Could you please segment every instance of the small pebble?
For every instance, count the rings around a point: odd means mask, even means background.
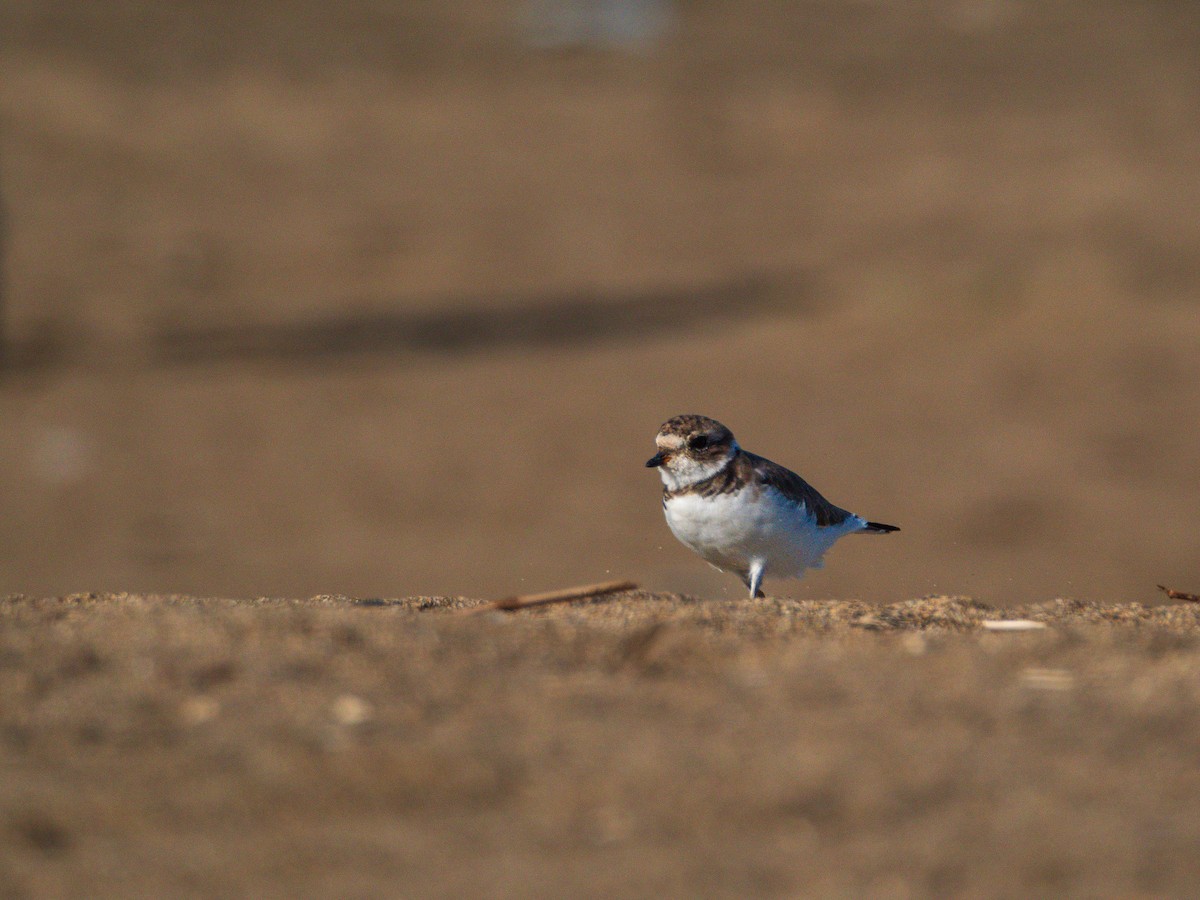
[[[373,709],[370,703],[355,695],[345,694],[338,697],[332,704],[331,711],[334,718],[339,724],[350,726],[361,724],[369,720],[373,714]]]
[[[1021,680],[1024,686],[1032,689],[1058,691],[1070,690],[1074,686],[1075,680],[1073,674],[1067,670],[1061,669],[1035,668],[1026,668],[1021,673]]]
[[[220,703],[212,697],[198,696],[187,699],[180,705],[179,712],[181,719],[188,725],[198,725],[213,720],[220,712]]]
[[[915,656],[923,655],[927,649],[927,642],[924,636],[918,632],[908,632],[901,639],[901,647],[909,654]]]

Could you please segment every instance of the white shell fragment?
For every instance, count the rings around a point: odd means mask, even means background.
[[[985,620],[980,623],[985,630],[1006,632],[1042,630],[1048,627],[1044,622],[1027,619],[1012,619],[1010,620]]]

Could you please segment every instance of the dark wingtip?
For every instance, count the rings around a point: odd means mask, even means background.
[[[900,531],[901,529],[897,526],[875,522],[867,522],[864,530],[870,533],[877,533],[881,534]]]

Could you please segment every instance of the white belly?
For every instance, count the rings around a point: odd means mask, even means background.
[[[718,568],[744,572],[756,561],[765,562],[767,574],[777,577],[800,577],[806,569],[822,566],[822,555],[843,535],[862,528],[865,522],[854,515],[839,525],[819,527],[803,506],[791,502],[772,489],[753,492],[746,490],[705,498],[694,494],[687,494],[668,499],[664,505],[668,525],[679,540]]]

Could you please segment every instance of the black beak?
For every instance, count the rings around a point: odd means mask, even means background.
[[[659,467],[666,461],[666,457],[661,451],[645,463],[646,467]]]

